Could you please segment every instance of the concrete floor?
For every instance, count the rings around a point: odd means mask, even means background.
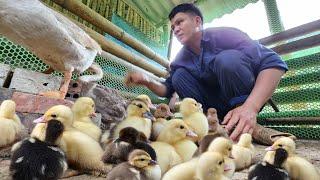
[[[300,156],[304,157],[310,161],[310,162],[316,166],[320,173],[320,158],[319,154],[320,150],[320,141],[314,140],[298,140],[296,141],[297,147],[297,152]],[[8,180],[10,179],[9,172],[9,168],[10,160],[6,159],[1,159],[0,162],[0,179],[3,180]],[[87,175],[82,175],[73,177],[66,179],[71,180],[88,180],[90,179],[101,180],[105,178],[91,176]],[[236,172],[233,178],[231,179],[236,180],[242,180],[247,179],[247,175],[248,169],[246,169],[240,172]],[[257,145],[255,146],[258,152],[256,158],[257,162],[258,161],[264,156],[266,146]]]

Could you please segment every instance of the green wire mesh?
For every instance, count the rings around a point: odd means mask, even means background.
[[[309,125],[296,125],[286,124],[283,124],[279,125],[265,125],[265,127],[267,127],[275,129],[283,132],[287,132],[293,134],[298,138],[307,139],[319,139],[320,135],[320,125],[313,125],[315,124]]]
[[[284,29],[279,12],[278,7],[277,9],[277,4],[276,0],[264,0],[265,7],[268,18],[268,22],[270,30],[270,31],[272,34],[280,32],[284,30]]]
[[[124,77],[128,72],[133,71],[133,68],[127,67],[118,63],[116,59],[107,59],[98,55],[95,60],[102,68],[104,72],[104,77],[98,83],[98,84],[111,88],[118,90],[123,96],[129,99],[133,98],[139,94],[146,94],[150,96],[154,103],[159,103],[164,102],[163,99],[159,99],[156,95],[149,90],[145,88],[141,87],[126,87],[123,82],[124,82]],[[24,48],[20,46],[13,44],[12,42],[1,36],[0,37],[0,63],[7,64],[14,68],[21,68],[41,72],[49,68],[48,66],[41,61],[41,60],[31,53]],[[61,73],[55,72],[53,74],[61,76]],[[73,74],[73,79],[77,78],[77,75]],[[89,72],[84,72],[84,74],[89,74]]]
[[[296,52],[283,56],[283,58],[289,66],[289,70],[282,79],[273,97],[280,111],[276,114],[271,107],[267,105],[259,115],[259,122],[265,126],[271,127],[279,130],[295,134],[298,138],[315,139],[320,139],[320,129],[319,125],[310,123],[292,122],[293,123],[274,121],[276,122],[265,121],[266,119],[275,118],[308,117],[320,117],[320,47],[316,47],[305,50]],[[130,88],[123,85],[123,79],[126,73],[134,70],[133,68],[120,64],[117,59],[109,58],[107,59],[100,56],[97,56],[95,61],[103,68],[104,74],[104,78],[97,83],[101,85],[118,90],[124,96],[130,99],[138,94],[146,94],[150,96],[155,103],[164,102],[150,91],[142,87],[134,87]],[[0,63],[8,64],[12,67],[17,67],[40,72],[49,68],[43,62],[34,55],[23,48],[14,44],[3,37],[0,36]],[[109,18],[113,18],[114,23],[120,26],[130,33],[130,34],[151,47],[153,46],[160,49],[159,54],[165,54],[160,52],[162,47],[151,41],[137,30],[121,18],[112,16],[114,10],[100,9],[90,1],[82,1],[85,5],[89,2],[89,6],[105,16]],[[67,14],[71,16],[71,13],[66,13],[66,10],[60,9]],[[59,73],[55,72],[54,75],[62,75]],[[117,1],[110,1],[111,4]],[[78,18],[81,23],[82,19]],[[55,9],[59,9],[57,5]],[[76,78],[75,74],[72,78]],[[83,21],[86,25],[88,23]],[[256,0],[252,0],[254,3]],[[109,6],[104,7],[109,8]]]
[[[147,37],[138,29],[131,25],[122,18],[116,14],[113,14],[111,22],[116,25],[135,38],[150,48],[163,57],[167,58],[168,46],[165,44],[160,44],[152,40],[151,40]],[[117,41],[117,43],[123,46],[126,45],[121,42],[122,41]],[[110,35],[110,39],[112,39],[111,37]]]
[[[289,70],[282,79],[278,87],[273,96],[273,100],[275,101],[279,108],[280,112],[276,114],[270,106],[266,106],[259,116],[262,120],[263,118],[292,117],[319,117],[320,105],[320,49],[319,52],[305,56],[300,57],[296,55],[291,58],[287,57],[284,61],[288,64]]]

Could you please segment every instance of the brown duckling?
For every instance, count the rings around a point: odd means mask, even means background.
[[[214,108],[209,108],[207,112],[207,117],[209,125],[209,134],[217,134],[223,137],[228,137],[228,134],[226,130],[219,124],[219,120],[217,114],[217,110]]]
[[[155,113],[154,111],[154,116],[156,119],[156,120],[152,125],[152,136],[151,136],[153,140],[156,140],[158,136],[164,127],[166,121],[171,119],[175,116],[174,115],[170,110],[169,106],[167,104],[161,103],[156,108]]]
[[[128,162],[124,162],[118,165],[114,168],[108,173],[107,180],[114,180],[118,179],[125,180],[160,180],[161,178],[161,171],[159,166],[156,161],[152,160],[152,159],[148,153],[142,150],[137,149],[131,152],[128,158]]]
[[[127,127],[123,129],[122,129],[119,134],[119,138],[108,144],[106,147],[102,160],[105,163],[114,164],[118,164],[122,162],[124,162],[128,160],[128,154],[135,149],[141,149],[147,152],[152,158],[152,159],[156,161],[156,153],[152,147],[147,143],[146,142],[145,136],[140,135],[144,133],[141,133],[134,128],[132,127]],[[142,139],[143,141],[140,140]]]

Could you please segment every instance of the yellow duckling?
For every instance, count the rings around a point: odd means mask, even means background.
[[[156,119],[156,120],[152,125],[152,139],[157,139],[158,136],[164,127],[167,120],[172,118],[174,117],[173,113],[171,113],[169,106],[167,104],[161,103],[156,108],[155,113],[154,111],[154,116]]]
[[[1,103],[0,110],[0,128],[1,132],[0,141],[0,147],[4,147],[10,145],[15,142],[19,135],[22,130],[23,126],[19,118],[16,114],[15,111],[16,107],[16,103],[14,101],[10,100],[6,100]]]
[[[101,47],[88,35],[79,27],[72,22],[67,18],[44,5],[38,0],[12,0],[8,1],[2,0],[0,3],[0,25],[1,23],[0,33],[12,41],[23,46],[33,53],[53,69],[63,73],[64,75],[64,79],[59,91],[42,93],[42,95],[63,99],[66,95],[73,71],[81,73],[89,68],[97,74],[94,75],[87,75],[79,77],[80,80],[88,82],[89,81],[97,81],[103,78],[103,72],[99,66],[93,63],[96,55],[101,53]]]
[[[101,130],[97,125],[93,123],[90,117],[96,115],[95,112],[95,104],[93,100],[91,98],[87,97],[79,97],[75,102],[72,107],[72,111],[74,115],[74,121],[73,126],[80,131],[88,135],[98,142],[100,138],[101,134]]]
[[[45,124],[46,127],[47,122],[54,118],[56,120],[60,121],[64,125],[65,129],[63,133],[61,141],[59,146],[66,154],[67,159],[70,166],[82,171],[89,171],[96,175],[105,174],[112,168],[105,165],[101,160],[102,154],[103,156],[103,151],[99,143],[86,134],[79,131],[73,127],[73,114],[72,110],[68,107],[63,105],[58,105],[52,107],[47,111],[42,118],[37,119],[35,122],[38,123]],[[40,132],[45,134],[45,130],[42,132]],[[43,137],[43,135],[40,136]]]
[[[214,139],[210,144],[207,151],[210,152],[217,152],[222,154],[224,158],[225,163],[228,167],[228,169],[224,171],[224,175],[230,178],[232,177],[235,171],[236,167],[234,159],[231,153],[232,151],[233,146],[232,141],[226,138],[222,137],[218,137]]]
[[[187,140],[188,137],[193,138],[198,136],[192,131],[190,129],[183,120],[177,119],[172,119],[174,120],[167,121],[164,128],[160,133],[157,139],[157,141],[165,142],[173,146],[182,159],[183,162],[190,160],[197,149],[197,147],[195,143],[188,139]]]
[[[189,179],[194,180],[195,174],[196,176],[196,171],[198,163],[199,158],[195,158],[188,161],[177,165],[168,170],[163,176],[162,180],[187,180]]]
[[[225,164],[225,160],[223,155],[219,153],[215,152],[205,152],[200,156],[198,165],[196,171],[196,179],[203,180],[227,180],[231,179],[227,177],[224,175],[224,172],[228,171],[230,168]]]
[[[239,140],[237,144],[233,145],[232,151],[232,155],[235,159],[234,160],[236,164],[236,170],[241,170],[250,166],[255,155],[255,149],[253,145],[252,144],[252,138],[251,134],[245,133],[241,135]]]
[[[148,106],[150,110],[155,110],[156,108],[156,107],[152,102],[149,96],[145,94],[140,94],[142,95],[139,95],[135,98],[138,99],[139,99],[145,102]]]
[[[132,127],[145,134],[145,136],[149,139],[151,134],[152,122],[154,119],[153,115],[151,113],[149,108],[145,102],[138,99],[134,99],[129,105],[127,109],[127,118],[119,123],[116,127],[113,134],[110,136],[114,139],[118,138],[120,130],[126,127]]]
[[[208,134],[209,128],[208,121],[205,115],[203,114],[201,104],[197,103],[198,102],[191,98],[184,98],[181,103],[180,106],[180,112],[182,115],[183,119],[186,123],[198,136],[199,137],[194,140],[199,141],[204,137],[204,136]]]
[[[169,170],[163,177],[163,180],[218,180],[226,180],[230,179],[228,178],[223,175],[224,171],[228,171],[228,166],[225,165],[224,158],[222,154],[215,152],[204,152],[200,157],[178,165]]]
[[[294,140],[288,137],[282,137],[275,141],[273,145],[266,149],[267,150],[268,150],[263,160],[271,164],[274,164],[275,150],[279,148],[281,148],[285,149],[288,153],[288,155],[287,159],[284,163],[284,167],[288,172],[290,178],[296,180],[318,180],[320,179],[320,175],[316,168],[308,161],[305,159],[299,156],[295,153],[296,146]]]
[[[152,160],[152,159],[148,153],[142,150],[136,149],[129,154],[128,161],[120,164],[114,168],[108,173],[107,180],[125,179],[136,180],[160,180],[161,178],[161,171],[156,161]]]
[[[176,165],[182,163],[182,160],[179,154],[178,154],[173,146],[169,144],[164,142],[157,141],[151,143],[152,148],[156,151],[157,161],[161,169],[161,173],[163,174]]]

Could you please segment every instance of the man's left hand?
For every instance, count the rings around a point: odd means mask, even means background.
[[[231,132],[230,138],[234,141],[235,141],[239,138],[241,134],[246,133],[250,133],[251,135],[256,124],[256,119],[258,112],[258,111],[251,107],[244,104],[228,112],[224,119],[222,123],[226,125],[226,129],[230,135]],[[231,130],[234,129],[233,131]]]

